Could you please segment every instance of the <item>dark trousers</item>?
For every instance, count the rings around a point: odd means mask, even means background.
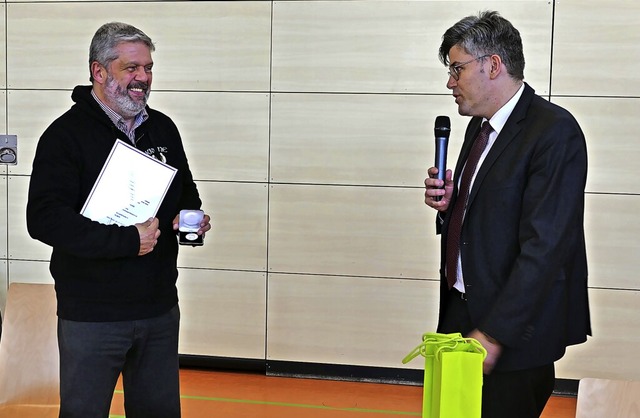
[[[555,382],[555,374],[554,363],[537,368],[513,371],[495,371],[483,377],[482,412],[482,418],[539,418],[553,390]],[[440,324],[439,331],[446,333],[459,332],[464,335],[476,328],[469,315],[466,302],[460,298],[460,294],[452,290],[442,324]]]
[[[58,319],[58,342],[60,354],[60,418],[107,418],[118,377],[122,372],[123,380],[125,410],[127,418],[180,418],[178,347],[178,339],[180,312],[177,305],[171,311],[158,317],[141,320],[112,322],[80,322]]]

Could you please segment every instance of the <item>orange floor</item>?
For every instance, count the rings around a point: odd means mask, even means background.
[[[302,418],[384,418],[421,417],[422,387],[412,386],[276,377],[270,377],[259,374],[209,371],[182,369],[181,374],[182,413],[183,418]],[[541,418],[575,418],[576,398],[552,397]],[[124,418],[122,387],[119,383],[113,400],[110,418]]]

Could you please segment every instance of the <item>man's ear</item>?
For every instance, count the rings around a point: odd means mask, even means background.
[[[96,61],[95,61],[91,63],[91,74],[94,80],[95,81],[103,85],[106,80],[107,74],[107,73],[105,68],[100,64]]]
[[[501,58],[498,54],[494,54],[490,56],[490,77],[493,78],[497,77],[497,76],[502,70],[503,63]]]

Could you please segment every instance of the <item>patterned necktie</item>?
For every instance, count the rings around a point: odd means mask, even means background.
[[[490,134],[493,130],[488,121],[485,121],[480,131],[473,144],[464,169],[461,180],[458,195],[453,208],[448,228],[446,254],[446,271],[448,286],[451,290],[457,279],[458,261],[460,253],[460,243],[462,224],[469,195],[471,182],[480,158],[486,147]]]

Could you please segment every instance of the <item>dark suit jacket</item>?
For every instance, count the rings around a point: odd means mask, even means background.
[[[569,112],[536,95],[531,87],[525,84],[524,92],[479,170],[471,191],[461,238],[461,255],[469,312],[475,326],[504,345],[503,353],[495,370],[518,370],[552,363],[562,357],[567,346],[584,342],[591,333],[587,288],[587,268],[584,233],[584,193],[587,171],[587,158],[585,138],[577,122]],[[480,130],[481,118],[474,117],[469,123],[454,175],[456,185],[473,140]],[[444,273],[447,229],[450,215],[450,209],[438,231],[442,233],[440,320],[445,311],[448,291]]]

